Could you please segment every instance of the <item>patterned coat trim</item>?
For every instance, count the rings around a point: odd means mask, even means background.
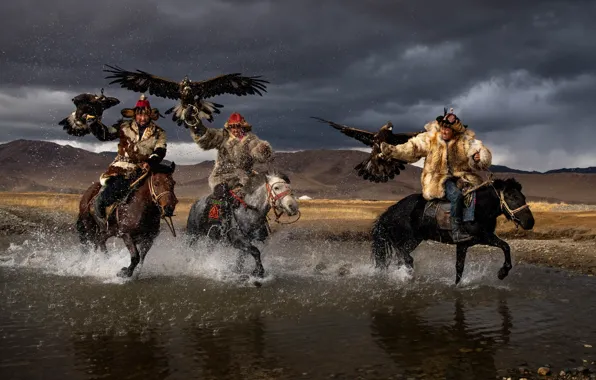
[[[439,124],[435,120],[425,125],[425,132],[412,138],[406,143],[395,146],[383,143],[381,147],[383,154],[393,158],[413,163],[420,159],[425,158],[421,179],[423,197],[427,200],[445,198],[444,182],[451,177],[457,177],[475,186],[481,184],[484,180],[475,172],[488,169],[492,163],[492,152],[483,145],[482,141],[475,138],[475,133],[468,129],[460,134],[456,134],[448,144],[441,137]],[[480,160],[477,164],[473,158],[475,153],[480,153]]]
[[[146,162],[158,163],[162,161],[166,154],[167,148],[167,137],[165,131],[151,121],[144,131],[142,136],[139,136],[139,129],[136,122],[132,120],[127,120],[120,123],[119,134],[118,154],[105,173],[101,174],[100,181],[105,186],[105,181],[111,176],[120,175],[129,176],[135,173],[140,166],[141,163]]]

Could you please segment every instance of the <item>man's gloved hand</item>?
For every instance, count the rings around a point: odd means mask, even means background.
[[[384,143],[386,142],[381,142],[380,147],[381,153],[378,154],[378,158],[385,159],[390,159],[394,148],[394,146],[390,144]]]

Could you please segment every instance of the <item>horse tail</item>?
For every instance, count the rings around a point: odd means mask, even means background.
[[[388,267],[391,259],[395,252],[393,245],[392,240],[388,226],[385,224],[381,215],[375,222],[372,229],[372,258],[375,263],[375,267],[379,269],[384,269]]]

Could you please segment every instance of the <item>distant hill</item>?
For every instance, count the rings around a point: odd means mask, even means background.
[[[526,171],[517,169],[513,169],[506,166],[496,165],[492,165],[489,170],[495,173],[508,173],[529,174],[541,174],[540,172],[536,171]]]
[[[296,195],[318,198],[388,200],[397,199],[420,190],[420,168],[410,165],[395,179],[386,183],[376,184],[363,180],[355,174],[353,167],[367,157],[368,153],[352,150],[311,150],[299,152],[275,154],[275,167],[289,176]],[[0,145],[0,191],[46,191],[80,193],[98,178],[113,160],[114,152],[95,153],[81,149],[43,141],[18,140]],[[555,170],[544,173],[526,171],[495,165],[490,170],[498,177],[504,178],[514,176],[522,183],[526,195],[532,200],[562,201],[570,203],[596,203],[596,194],[593,190],[596,186],[596,168]],[[177,182],[176,190],[177,196],[197,198],[209,193],[207,181],[214,162],[207,161],[192,165],[178,165],[174,176]]]
[[[586,168],[567,168],[552,170],[545,172],[546,174],[567,173],[588,174],[596,174],[596,167],[588,167]]]

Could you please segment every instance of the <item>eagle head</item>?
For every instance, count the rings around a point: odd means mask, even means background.
[[[186,74],[184,78],[180,83],[181,95],[184,96],[189,96],[192,92],[191,85],[190,87],[191,82],[187,75]]]
[[[382,129],[380,130],[385,131],[392,131],[393,126],[391,122],[388,122],[380,128]]]

